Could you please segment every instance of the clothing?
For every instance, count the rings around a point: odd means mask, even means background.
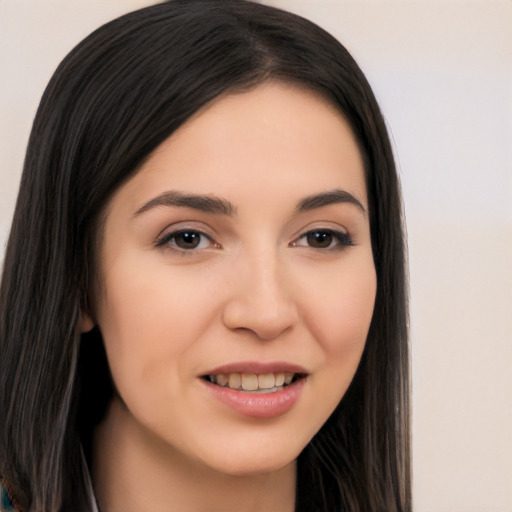
[[[18,512],[18,509],[16,509],[8,492],[5,484],[2,478],[0,478],[0,512]]]
[[[99,510],[96,499],[94,495],[94,492],[91,479],[83,449],[82,450],[82,460],[86,482],[85,481],[92,506],[91,512],[99,512]]]

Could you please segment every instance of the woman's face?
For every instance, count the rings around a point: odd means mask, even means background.
[[[269,82],[247,92],[225,96],[195,116],[157,148],[137,174],[118,190],[108,207],[100,258],[101,289],[96,298],[96,320],[101,328],[115,385],[124,404],[122,419],[139,447],[159,450],[228,474],[254,474],[275,470],[292,463],[337,406],[352,379],[361,358],[373,310],[376,287],[362,158],[347,122],[333,107],[314,94],[291,86]]]

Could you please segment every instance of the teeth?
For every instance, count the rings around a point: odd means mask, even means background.
[[[274,374],[263,374],[258,376],[258,387],[261,389],[269,389],[274,387],[275,383],[275,379]]]
[[[212,375],[208,376],[208,380],[222,387],[228,387],[232,389],[253,392],[262,391],[273,392],[278,391],[291,383],[295,374],[287,372],[276,372],[278,373],[260,374],[253,374],[237,373]]]
[[[241,375],[236,373],[234,374],[230,374],[229,377],[228,382],[228,386],[233,389],[239,389],[241,385]]]
[[[242,389],[246,391],[254,391],[258,389],[258,377],[254,374],[242,374],[241,377],[242,385]]]
[[[221,386],[225,386],[228,384],[229,380],[229,376],[224,374],[220,374],[216,376],[216,383]]]

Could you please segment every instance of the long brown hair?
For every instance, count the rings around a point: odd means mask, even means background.
[[[6,477],[21,508],[35,511],[90,510],[82,450],[87,448],[94,423],[100,419],[113,391],[99,329],[81,337],[78,330],[79,311],[87,307],[88,289],[94,276],[95,245],[101,225],[101,213],[114,191],[134,173],[153,150],[200,108],[223,93],[249,89],[266,80],[292,82],[320,93],[343,113],[353,130],[365,162],[373,254],[377,275],[377,296],[366,347],[353,382],[335,412],[299,456],[296,511],[410,512],[409,381],[407,327],[407,293],[400,191],[389,140],[380,110],[363,73],[343,46],[318,26],[296,15],[248,1],[175,0],[130,13],[101,27],[76,47],[61,63],[44,93],[30,137],[16,209],[6,253],[0,293],[0,416],[3,422],[0,438],[0,475]]]

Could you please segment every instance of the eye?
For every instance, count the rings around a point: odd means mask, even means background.
[[[330,229],[314,229],[316,230],[311,230],[303,234],[290,245],[296,247],[309,247],[315,249],[341,249],[345,247],[353,245],[352,239],[350,237],[347,233]]]
[[[185,252],[189,251],[205,249],[212,247],[219,246],[210,237],[201,231],[190,229],[183,229],[181,230],[167,233],[157,240],[156,246],[159,247],[166,246],[172,249]]]

